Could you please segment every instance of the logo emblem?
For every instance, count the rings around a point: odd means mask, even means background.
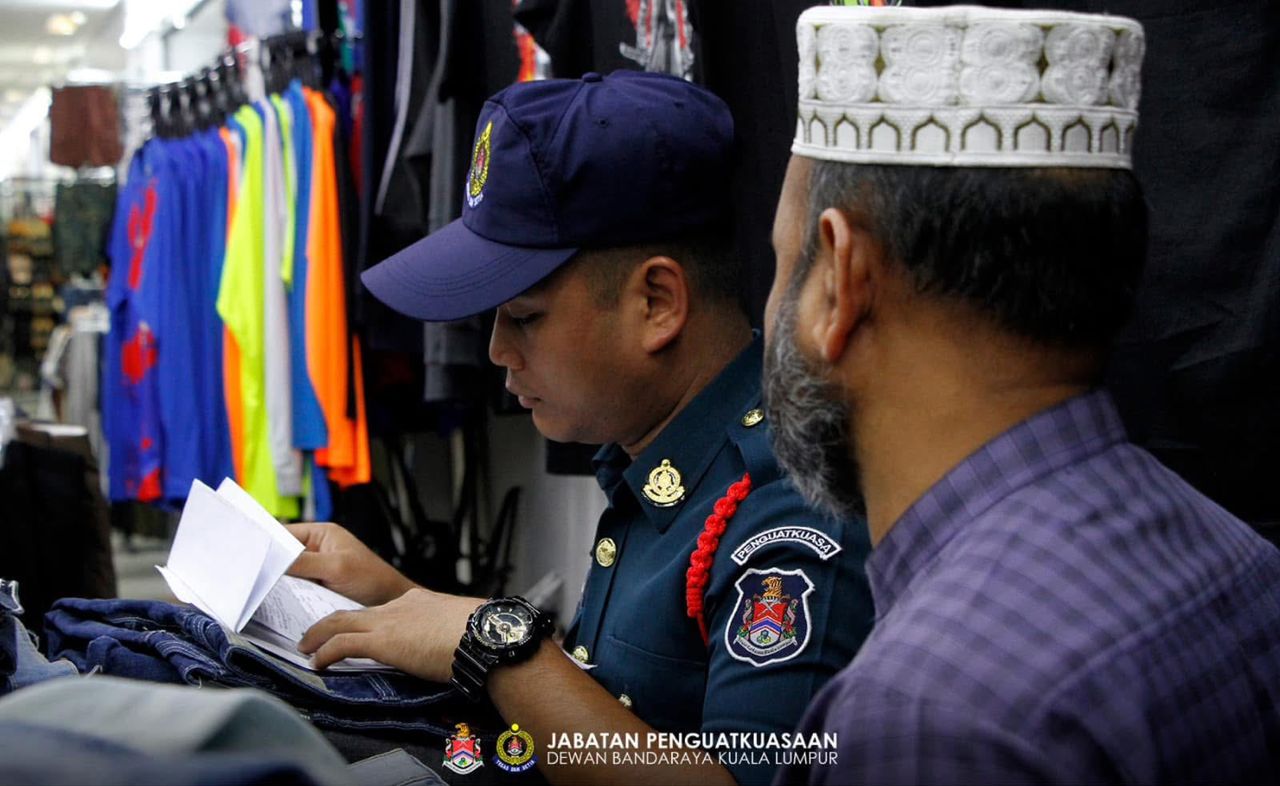
[[[654,505],[660,507],[669,507],[675,505],[683,499],[685,493],[680,472],[667,459],[663,459],[660,465],[649,473],[648,482],[643,488],[644,495]]]
[[[455,725],[456,733],[448,737],[444,750],[443,765],[457,774],[467,774],[483,766],[479,741],[472,733],[467,723],[460,723]]]
[[[474,209],[483,201],[483,191],[487,182],[491,153],[491,135],[493,123],[490,119],[476,141],[473,154],[472,163],[467,182],[467,201],[469,206]]]
[[[739,594],[737,607],[740,612],[729,619],[725,633],[726,645],[732,657],[757,667],[790,659],[800,654],[808,643],[811,627],[807,597],[815,587],[802,570],[769,569],[748,569],[735,584]]]
[[[494,761],[497,766],[506,771],[516,773],[525,771],[533,767],[536,763],[534,756],[534,741],[531,735],[513,723],[508,731],[504,731],[497,739],[497,754]]]

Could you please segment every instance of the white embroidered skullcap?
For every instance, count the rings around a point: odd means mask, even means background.
[[[990,9],[968,6],[932,8],[814,7],[800,15],[797,31],[800,58],[798,123],[792,152],[815,159],[844,162],[944,166],[1130,168],[1145,43],[1141,24],[1123,17],[1059,12]]]

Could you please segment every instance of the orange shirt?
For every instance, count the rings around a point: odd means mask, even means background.
[[[307,89],[305,93],[313,121],[312,188],[307,242],[308,270],[306,285],[306,354],[308,371],[325,418],[329,439],[328,447],[316,451],[316,464],[333,469],[352,468],[355,464],[355,428],[347,414],[349,361],[348,325],[345,305],[341,242],[333,138],[336,119],[335,112],[320,93]]]
[[[239,482],[245,482],[245,412],[240,377],[241,361],[239,347],[230,331],[224,325],[223,334],[223,387],[228,420],[235,478]],[[227,235],[229,240],[239,186],[240,164],[240,151],[231,131],[224,127],[219,129],[219,134],[227,149],[229,166],[228,179]]]
[[[354,373],[356,400],[354,463],[349,469],[335,469],[330,472],[330,477],[343,488],[354,485],[369,483],[372,479],[372,473],[363,376],[361,348],[358,338],[352,337],[352,360],[355,366]]]

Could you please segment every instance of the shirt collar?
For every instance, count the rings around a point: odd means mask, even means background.
[[[1105,391],[1097,390],[1071,398],[1060,404],[1036,414],[986,443],[939,480],[899,518],[870,556],[866,566],[878,619],[882,618],[905,591],[914,577],[924,572],[959,529],[1008,495],[1056,470],[1079,461],[1127,438],[1122,422],[1111,398]]]
[[[760,334],[756,331],[751,343],[676,416],[633,462],[616,442],[604,446],[593,459],[598,481],[613,506],[618,506],[620,490],[626,487],[659,532],[665,531],[693,494],[701,479],[722,447],[729,427],[760,400],[763,349]],[[671,507],[658,507],[647,500],[643,492],[651,471],[659,466],[666,459],[680,473],[686,496]]]

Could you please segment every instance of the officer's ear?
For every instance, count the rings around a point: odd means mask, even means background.
[[[681,334],[688,320],[690,292],[686,270],[675,260],[665,255],[656,255],[648,258],[635,269],[628,284],[629,294],[634,295],[632,302],[639,308],[642,324],[640,337],[644,351],[652,354],[660,351],[669,345]]]

